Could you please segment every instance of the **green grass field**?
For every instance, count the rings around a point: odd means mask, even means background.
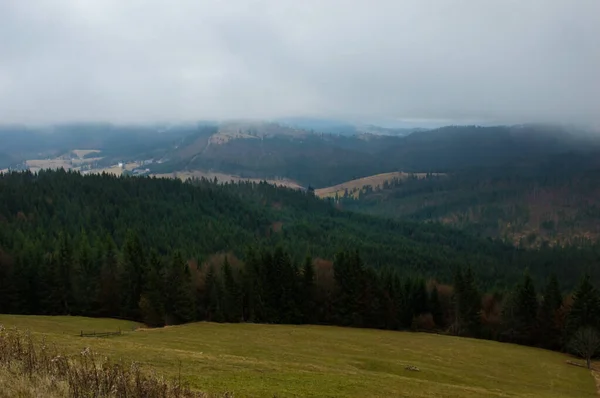
[[[135,323],[115,320],[72,317],[56,317],[0,315],[0,325],[32,330],[36,339],[42,336],[64,353],[76,352],[88,346],[98,353],[127,361],[136,361],[169,377],[176,377],[179,373],[195,388],[210,392],[233,392],[236,397],[309,396],[320,397],[596,397],[595,383],[589,370],[565,364],[567,356],[549,351],[487,341],[426,334],[331,327],[199,323],[153,330],[141,329],[134,331]],[[102,338],[79,338],[80,331],[113,331],[119,328],[126,332],[121,336]],[[406,365],[418,366],[419,372],[405,370]]]

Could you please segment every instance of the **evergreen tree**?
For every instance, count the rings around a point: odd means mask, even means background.
[[[0,313],[8,314],[12,312],[12,307],[14,300],[14,294],[13,267],[12,260],[0,250],[0,298]]]
[[[60,299],[62,314],[71,314],[75,306],[75,302],[73,284],[73,261],[72,248],[67,234],[63,232],[59,238],[59,244],[58,253],[56,254],[57,268],[58,273],[57,278],[57,283],[56,287],[57,291],[57,295]]]
[[[443,309],[440,301],[439,294],[438,290],[436,285],[434,285],[430,295],[429,306],[433,319],[435,323],[438,328],[445,328],[445,323]]]
[[[566,331],[568,338],[581,328],[589,327],[599,330],[600,324],[600,297],[596,288],[591,284],[589,275],[585,275],[582,279],[579,286],[574,294],[572,306],[566,320]]]
[[[348,326],[363,326],[363,312],[361,307],[364,306],[364,288],[365,276],[363,263],[357,251],[351,253],[343,252],[337,253],[334,263],[334,276],[338,290],[336,307],[340,324]]]
[[[515,290],[514,297],[512,319],[515,341],[524,344],[530,344],[534,341],[537,324],[537,319],[538,303],[534,284],[528,272],[526,272],[523,279],[522,283],[518,284]]]
[[[479,335],[481,323],[481,295],[477,287],[472,269],[469,266],[464,272],[459,268],[456,270],[454,287],[455,323],[453,326],[455,333],[473,337]]]
[[[252,248],[248,248],[246,255],[246,261],[245,266],[242,271],[243,287],[243,315],[245,320],[250,322],[261,321],[264,315],[264,309],[263,298],[264,296],[262,284],[263,278],[261,275],[261,266],[257,254]]]
[[[425,313],[429,312],[429,299],[425,282],[423,279],[417,279],[414,284],[414,289],[412,293],[412,300],[414,311],[414,316],[418,316]]]
[[[123,274],[119,268],[119,263],[117,255],[116,246],[112,238],[108,235],[103,243],[100,274],[99,277],[99,285],[97,291],[98,315],[106,317],[120,315],[120,309],[121,297],[125,295],[120,286],[120,276]]]
[[[213,267],[211,265],[207,271],[205,278],[205,287],[204,306],[206,310],[206,314],[205,319],[214,322],[223,322],[224,320],[222,300],[222,288],[221,283]]]
[[[60,282],[57,255],[54,253],[47,253],[44,258],[42,267],[40,271],[40,306],[39,313],[49,315],[62,314],[62,309],[61,298],[59,286]]]
[[[558,349],[560,346],[561,331],[558,324],[558,311],[562,306],[563,299],[560,290],[559,284],[555,274],[552,274],[543,292],[543,297],[539,312],[540,336],[543,346],[554,349]]]
[[[96,315],[93,311],[96,307],[95,300],[97,296],[96,290],[98,286],[98,273],[92,258],[91,250],[86,233],[82,233],[78,246],[78,251],[76,272],[77,276],[76,291],[78,313],[87,316]]]
[[[226,256],[222,267],[224,286],[224,309],[225,321],[230,322],[239,322],[242,317],[242,297],[241,290],[233,274],[233,270]]]
[[[302,279],[301,283],[302,299],[302,304],[303,322],[305,323],[312,324],[316,322],[315,293],[315,271],[313,266],[311,256],[306,256],[302,269]]]
[[[156,327],[165,325],[165,304],[163,300],[165,296],[165,288],[163,282],[163,268],[162,263],[154,249],[150,254],[149,263],[149,269],[144,288],[139,305],[142,317],[144,321],[147,325]]]
[[[130,230],[126,239],[123,249],[123,270],[122,277],[123,291],[122,300],[123,298],[122,311],[124,316],[134,319],[140,319],[139,302],[144,284],[144,280],[146,269],[146,261],[143,248],[138,235]]]
[[[195,317],[195,303],[194,294],[191,281],[191,275],[189,269],[180,252],[177,251],[173,254],[171,263],[166,271],[165,280],[165,313],[168,324],[178,324],[192,321]]]

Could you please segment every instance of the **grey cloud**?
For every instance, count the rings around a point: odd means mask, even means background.
[[[213,118],[277,117],[294,115],[333,116],[359,118],[530,121],[579,121],[600,124],[600,1],[594,0],[373,0],[308,0],[300,2],[288,0],[127,0],[5,0],[0,3],[0,122],[48,122],[78,120],[143,121]]]

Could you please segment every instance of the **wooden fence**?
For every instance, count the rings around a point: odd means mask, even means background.
[[[105,337],[122,335],[122,331],[119,329],[118,331],[114,332],[95,332],[97,331],[89,332],[84,332],[83,329],[80,333],[80,337]]]

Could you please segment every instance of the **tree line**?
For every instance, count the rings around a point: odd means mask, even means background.
[[[143,246],[137,234],[131,231],[120,249],[109,236],[97,247],[91,247],[80,239],[61,232],[58,246],[53,252],[31,257],[12,257],[6,254],[0,255],[0,313],[117,317],[141,321],[153,327],[197,321],[291,324],[317,324],[397,330],[418,330],[497,340],[558,350],[576,350],[582,346],[572,343],[586,331],[600,341],[596,331],[600,328],[600,293],[585,274],[574,292],[564,295],[555,275],[538,289],[527,271],[515,286],[501,291],[483,291],[471,267],[456,267],[451,285],[416,276],[404,277],[390,267],[378,268],[367,266],[357,249],[339,251],[332,261],[307,257],[298,263],[281,247],[249,247],[243,262],[234,255],[216,255],[201,264],[194,260],[187,260],[177,249],[165,256]]]
[[[109,237],[119,249],[123,247],[129,230],[135,230],[142,245],[155,250],[162,257],[179,250],[183,258],[203,263],[213,254],[227,252],[245,260],[247,246],[282,247],[295,262],[301,262],[306,257],[333,259],[338,251],[357,248],[366,264],[378,268],[392,267],[403,277],[420,276],[445,281],[452,281],[454,269],[459,266],[470,266],[485,289],[504,288],[517,282],[527,266],[535,283],[543,283],[550,273],[555,273],[565,289],[572,289],[578,282],[578,276],[587,271],[596,283],[600,278],[595,266],[600,260],[599,245],[552,247],[529,250],[515,247],[498,240],[477,237],[467,232],[432,223],[385,219],[338,209],[332,201],[322,200],[309,193],[262,183],[243,182],[222,184],[204,179],[186,181],[153,178],[117,177],[110,175],[84,175],[74,172],[59,170],[0,174],[0,250],[7,255],[24,263],[40,264],[43,258],[60,246],[61,234],[69,236],[76,252],[86,245],[91,253],[97,252]]]

